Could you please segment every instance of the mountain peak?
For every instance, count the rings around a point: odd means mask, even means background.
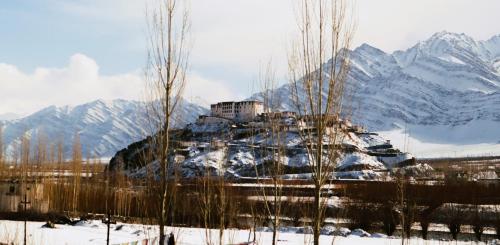
[[[115,102],[115,100],[108,100],[102,99],[98,99],[96,100],[86,104],[89,105],[93,106],[97,105],[101,105],[107,107],[111,107]]]
[[[495,35],[491,37],[491,38],[486,41],[488,42],[496,42],[500,41],[500,34],[496,35]]]
[[[500,34],[498,35],[496,35],[487,40],[488,41],[483,42],[484,45],[488,50],[490,52],[491,58],[495,59],[494,63],[499,61],[496,61],[500,55]]]
[[[472,38],[467,35],[463,33],[459,33],[449,32],[445,30],[444,31],[438,32],[432,35],[428,40],[435,40],[437,39],[450,41],[453,40],[473,40]]]
[[[438,55],[449,52],[453,50],[466,50],[476,54],[481,55],[482,53],[477,41],[476,41],[471,37],[463,33],[456,33],[445,31],[441,31],[433,35],[428,39],[420,42],[418,45],[422,51],[426,51],[428,53]]]
[[[364,43],[358,47],[354,50],[354,52],[361,53],[365,53],[379,55],[383,55],[387,54],[383,51],[366,43]]]

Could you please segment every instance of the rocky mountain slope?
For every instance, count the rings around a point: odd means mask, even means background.
[[[279,137],[273,135],[270,128],[258,121],[248,123],[225,123],[221,122],[188,124],[185,128],[173,132],[171,145],[174,149],[175,154],[170,157],[171,175],[176,171],[181,174],[183,178],[193,178],[203,176],[223,176],[230,179],[247,178],[269,175],[276,161],[282,164],[284,178],[310,178],[312,161],[305,146],[306,142],[301,134],[305,130],[296,124],[289,124]],[[382,178],[383,174],[378,171],[414,163],[413,156],[399,151],[379,135],[363,131],[356,131],[356,127],[349,126],[346,131],[337,136],[340,143],[340,157],[335,160],[335,177],[345,179],[373,179]],[[158,173],[160,167],[158,161],[150,154],[155,144],[144,140],[133,144],[118,152],[110,161],[109,170],[125,171],[128,175],[139,178],[144,178],[152,173]],[[273,149],[284,148],[282,155],[278,157]],[[323,145],[329,145],[330,141],[325,139]]]
[[[369,131],[381,131],[400,132],[385,135],[400,137],[404,128],[420,143],[473,145],[471,144],[488,144],[489,150],[491,145],[500,144],[500,64],[500,34],[485,41],[477,41],[466,35],[446,32],[440,32],[408,49],[389,54],[367,44],[362,45],[350,52],[352,66],[348,81],[348,88],[355,92],[348,103],[355,109],[352,118],[354,123],[365,126]],[[60,137],[64,138],[65,152],[69,154],[72,138],[76,132],[80,134],[85,154],[91,154],[103,157],[112,156],[118,150],[150,133],[145,124],[144,114],[138,102],[117,100],[112,102],[98,101],[74,107],[49,107],[34,114],[20,119],[4,121],[4,141],[8,147],[7,151],[12,153],[16,143],[25,132],[35,140],[38,133],[42,132],[53,142]],[[286,84],[275,90],[278,100],[276,107],[282,110],[295,110],[290,94],[290,86]],[[185,122],[191,122],[200,114],[208,113],[205,108],[185,102],[181,111]],[[262,94],[255,94],[250,99],[262,99]],[[325,63],[326,68],[332,63]]]
[[[347,85],[355,91],[350,102],[354,108],[353,121],[373,131],[383,131],[408,128],[412,136],[424,141],[439,143],[456,143],[460,144],[495,143],[500,142],[500,83],[500,34],[485,41],[477,41],[466,35],[446,32],[440,32],[408,49],[389,54],[367,44],[362,45],[351,52],[351,70]],[[290,99],[290,86],[286,84],[275,90],[280,102],[280,109],[294,109],[293,103]],[[260,98],[262,94],[254,94],[251,99]],[[331,63],[324,64],[327,68]]]
[[[37,144],[39,134],[48,142],[47,149],[52,145],[62,140],[64,148],[65,157],[70,158],[73,139],[77,133],[80,137],[84,157],[111,157],[120,149],[151,134],[151,129],[148,123],[143,104],[137,101],[117,100],[108,101],[99,100],[76,106],[66,106],[60,107],[52,106],[48,107],[21,119],[2,121],[0,123],[3,128],[3,139],[8,156],[12,157],[24,134],[30,138],[32,148]],[[192,122],[200,114],[206,114],[205,108],[183,101],[178,114],[175,118],[183,118],[176,122],[182,126],[188,122]]]

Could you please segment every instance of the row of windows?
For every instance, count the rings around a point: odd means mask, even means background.
[[[217,108],[213,110],[218,111],[230,111],[234,110],[237,111],[246,110],[250,110],[254,108],[250,107],[236,107],[234,108],[230,107],[228,108],[224,107],[222,108]]]
[[[237,107],[248,106],[255,106],[260,104],[261,103],[250,101],[246,102],[240,102],[230,103],[226,103],[220,104],[222,103],[216,104],[212,104],[211,107],[213,108],[217,107],[228,108],[232,108],[233,106]]]

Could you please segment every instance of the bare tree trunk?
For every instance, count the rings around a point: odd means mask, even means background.
[[[205,244],[210,245],[214,242],[212,242],[210,227],[211,229],[212,209],[213,204],[212,200],[213,196],[212,189],[212,183],[211,178],[212,178],[208,162],[205,165],[204,175],[200,177],[202,182],[201,186],[203,190],[199,191],[200,195],[199,199],[202,219],[203,225],[204,230],[205,228]]]
[[[278,230],[280,226],[282,191],[283,157],[285,156],[284,147],[285,147],[284,142],[287,132],[285,132],[282,122],[282,115],[275,107],[275,105],[280,105],[279,96],[275,94],[276,84],[276,80],[275,73],[270,63],[269,63],[261,77],[264,106],[266,113],[264,116],[264,132],[268,133],[269,140],[270,144],[262,146],[266,155],[270,155],[271,163],[271,167],[270,172],[267,173],[272,181],[272,198],[270,201],[264,187],[261,188],[263,200],[266,208],[267,216],[270,217],[272,228],[272,244],[275,245],[278,241]]]
[[[319,244],[320,231],[324,217],[325,203],[321,196],[321,191],[326,182],[330,180],[340,152],[338,145],[344,134],[341,124],[342,109],[344,100],[343,95],[349,69],[349,49],[353,34],[352,20],[348,16],[346,0],[302,0],[297,14],[300,37],[290,56],[289,61],[291,95],[294,101],[300,120],[299,132],[308,155],[314,188],[313,226],[314,244]]]
[[[30,140],[26,134],[24,135],[23,136],[21,142],[21,159],[22,171],[23,175],[28,176],[32,173],[28,172],[30,171],[29,162],[30,164]]]
[[[72,194],[72,208],[73,214],[75,217],[78,213],[78,207],[80,192],[81,179],[82,163],[82,150],[79,135],[76,133],[73,140],[72,165],[72,171],[73,177],[72,175],[73,180],[72,187],[73,187]]]
[[[396,176],[396,183],[397,187],[396,192],[397,196],[397,200],[399,208],[399,212],[401,228],[401,245],[405,245],[405,238],[407,223],[405,222],[407,222],[405,214],[405,194],[406,196],[405,189],[405,178],[403,174]]]
[[[38,169],[40,169],[45,161],[47,161],[47,138],[43,131],[39,131],[37,135],[37,140],[36,157],[35,161]]]
[[[154,1],[152,8],[147,9],[148,29],[148,66],[146,72],[146,85],[148,104],[147,110],[153,136],[154,152],[160,168],[160,186],[159,201],[160,205],[158,219],[160,234],[160,244],[164,245],[166,235],[164,227],[169,216],[173,222],[176,183],[168,184],[176,181],[168,173],[173,169],[171,158],[170,130],[172,126],[172,117],[178,105],[181,101],[181,97],[186,81],[186,73],[188,62],[188,56],[186,38],[189,27],[189,21],[187,9],[183,2],[179,2],[175,0],[166,0],[164,1]]]
[[[3,126],[0,122],[0,177],[4,175],[5,174],[4,169],[5,169],[4,152],[3,135]]]
[[[222,176],[218,175],[218,181],[217,185],[219,201],[218,209],[219,223],[219,245],[223,245],[224,241],[224,233],[226,225],[226,214],[227,200],[225,186],[224,176],[222,173]]]
[[[20,176],[19,169],[20,171],[20,168],[19,163],[21,154],[20,145],[16,142],[14,142],[13,145],[12,162],[15,171],[12,173],[12,177],[16,176]]]

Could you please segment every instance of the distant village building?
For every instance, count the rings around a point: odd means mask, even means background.
[[[258,101],[242,101],[238,102],[220,102],[216,104],[211,104],[211,116],[222,117],[231,119],[237,121],[242,121],[244,122],[251,121],[259,115],[264,112],[264,106],[262,102]]]
[[[282,111],[278,112],[266,112],[261,114],[262,120],[266,120],[265,121],[272,119],[281,119],[294,118],[296,117],[296,113],[291,111]]]
[[[24,196],[26,195],[27,201],[30,203],[27,203],[26,208],[28,210],[45,213],[49,211],[49,203],[47,199],[44,199],[44,187],[42,184],[30,183],[22,183],[18,181],[0,181],[0,212],[18,212],[24,210],[23,201]]]
[[[196,122],[199,124],[228,124],[232,122],[232,120],[224,117],[218,116],[214,116],[200,115],[197,120]]]

